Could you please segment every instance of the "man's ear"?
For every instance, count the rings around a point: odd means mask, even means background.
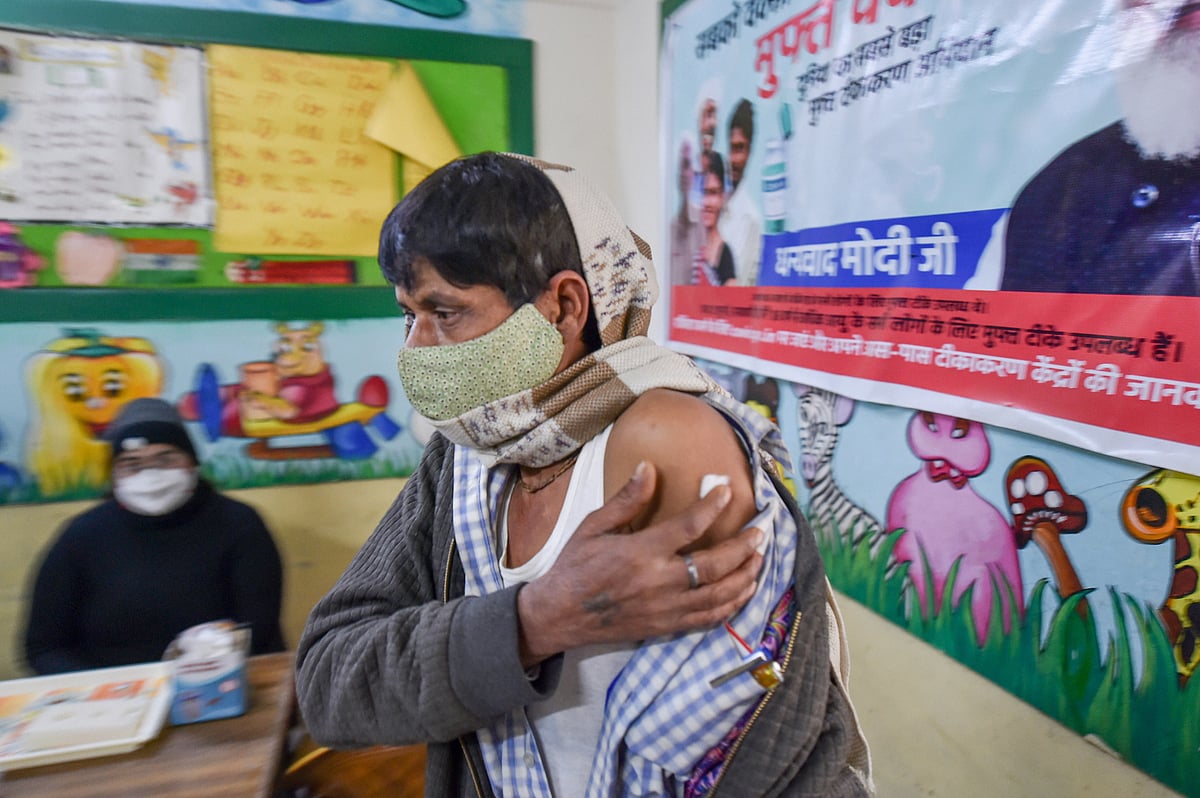
[[[576,272],[563,270],[552,276],[545,291],[536,303],[539,308],[564,336],[564,340],[570,342],[581,338],[590,313],[590,293],[584,277]]]

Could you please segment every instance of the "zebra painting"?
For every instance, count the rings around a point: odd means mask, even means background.
[[[868,512],[848,498],[836,484],[832,471],[832,459],[838,438],[838,429],[849,421],[854,409],[854,401],[829,391],[801,385],[794,385],[798,397],[797,416],[801,449],[800,472],[810,491],[809,520],[816,529],[839,534],[848,545],[856,546],[864,541],[873,546],[882,538],[882,526]]]

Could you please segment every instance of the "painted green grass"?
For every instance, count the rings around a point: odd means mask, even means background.
[[[51,495],[44,495],[32,479],[28,479],[19,485],[11,488],[0,493],[0,506],[31,503],[79,501],[98,498],[106,494],[106,490],[99,490],[89,485],[78,484]]]
[[[406,477],[411,474],[414,464],[398,453],[363,460],[315,459],[274,462],[251,461],[241,457],[230,455],[208,459],[202,466],[204,476],[223,489],[237,489],[337,481]]]
[[[1109,589],[1116,632],[1105,641],[1099,639],[1093,609],[1083,618],[1077,608],[1089,591],[1061,600],[1046,579],[1033,587],[1024,614],[1012,611],[1010,633],[1003,632],[999,594],[993,591],[993,619],[982,647],[977,642],[968,589],[956,604],[951,601],[955,572],[951,572],[941,605],[918,612],[912,592],[906,588],[908,566],[891,563],[891,552],[903,531],[894,532],[881,540],[874,551],[867,545],[850,546],[848,535],[825,528],[814,530],[829,578],[840,591],[941,650],[1082,735],[1094,736],[1131,764],[1187,796],[1200,796],[1200,675],[1180,688],[1170,643],[1154,609],[1137,598]],[[1049,624],[1043,629],[1043,609],[1049,601],[1055,604]],[[1133,650],[1142,650],[1142,672],[1137,679]]]
[[[410,476],[415,465],[411,458],[397,452],[362,460],[314,459],[272,462],[264,461],[253,461],[235,455],[215,456],[206,460],[201,466],[201,474],[221,490],[229,490],[367,479],[397,478]],[[31,480],[0,494],[0,506],[20,504],[98,499],[107,494],[107,487],[101,489],[81,484],[50,496],[43,495],[35,483]]]

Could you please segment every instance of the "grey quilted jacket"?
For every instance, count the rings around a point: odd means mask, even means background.
[[[334,748],[428,743],[426,796],[493,796],[474,731],[511,709],[541,700],[553,692],[560,674],[560,658],[545,662],[537,679],[530,681],[519,662],[516,587],[482,597],[463,597],[464,573],[455,549],[452,527],[453,445],[436,435],[427,447],[419,467],[338,582],[312,611],[298,647],[296,686],[303,718],[314,739]],[[866,750],[849,700],[831,665],[826,580],[812,534],[784,488],[780,488],[801,529],[796,559],[796,607],[788,640],[784,683],[765,698],[736,746],[713,796],[867,796],[873,793]]]

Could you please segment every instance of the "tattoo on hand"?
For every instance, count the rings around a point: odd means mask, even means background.
[[[615,602],[606,593],[602,593],[597,596],[587,599],[582,602],[583,609],[590,613],[596,614],[600,616],[600,622],[602,626],[607,626],[612,623],[619,605]]]

